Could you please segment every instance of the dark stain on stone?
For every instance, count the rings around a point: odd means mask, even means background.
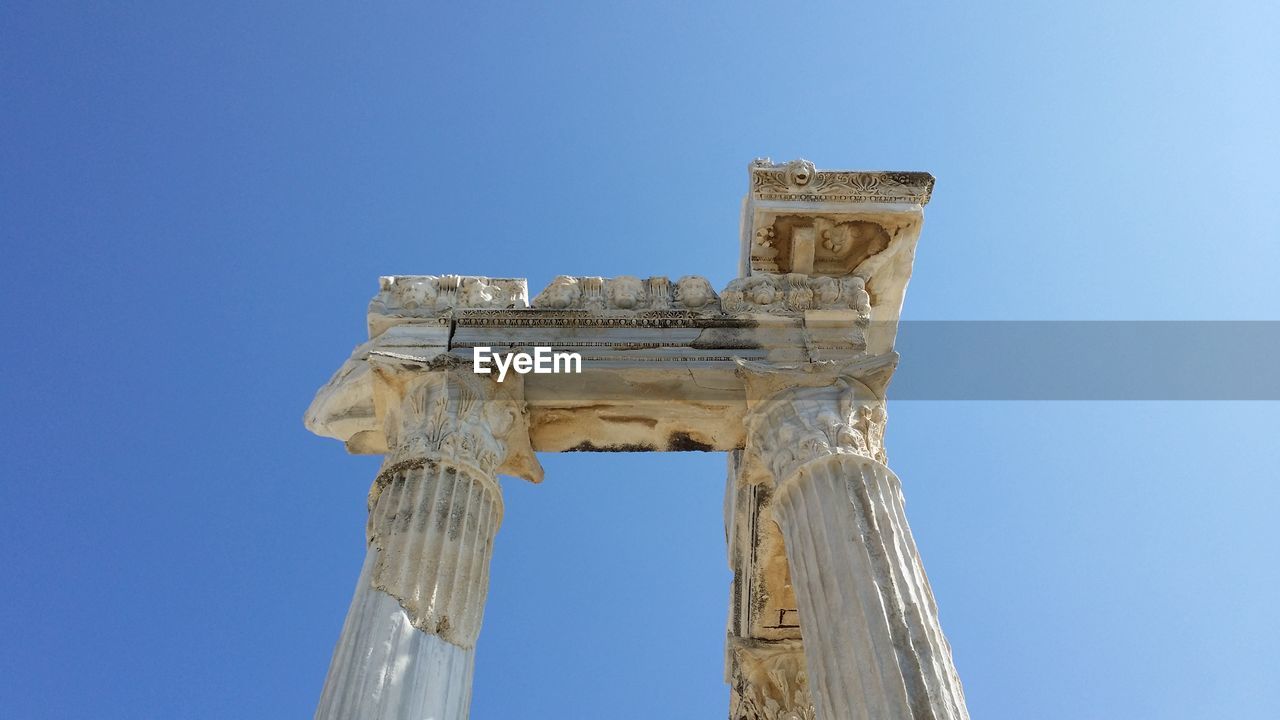
[[[700,337],[689,343],[688,347],[696,349],[721,350],[738,350],[759,349],[763,347],[761,343],[748,340],[733,340],[716,338],[714,337],[705,339]]]
[[[694,451],[705,452],[712,451],[713,447],[709,444],[698,441],[693,438],[686,432],[680,431],[672,434],[668,440],[668,451]]]
[[[564,451],[566,452],[650,452],[655,450],[656,448],[650,445],[638,444],[622,444],[598,446],[589,441],[584,441]]]
[[[607,415],[601,414],[600,419],[607,422],[626,423],[636,423],[643,424],[651,428],[657,426],[657,419],[639,416]]]

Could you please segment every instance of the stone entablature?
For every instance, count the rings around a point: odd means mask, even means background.
[[[863,278],[759,274],[732,281],[718,294],[704,278],[689,275],[672,284],[665,278],[557,277],[528,307],[523,303],[525,280],[458,276],[396,276],[384,278],[368,313],[371,339],[359,347],[319,394],[306,416],[311,431],[345,441],[354,453],[386,453],[389,446],[374,407],[371,358],[427,366],[442,362],[468,363],[476,346],[506,351],[542,347],[581,354],[584,375],[528,377],[525,390],[534,449],[559,451],[577,448],[666,449],[679,445],[722,451],[743,446],[744,432],[737,420],[745,410],[744,386],[738,376],[742,362],[795,364],[863,362],[883,367],[897,361],[893,352],[872,353],[872,346],[891,347],[896,325],[871,320],[876,309]],[[674,407],[721,417],[694,429],[667,421]],[[637,397],[626,388],[655,383],[662,391]],[[608,407],[615,401],[629,411],[616,413]]]
[[[643,279],[625,275],[614,278],[559,276],[530,303],[525,302],[528,281],[521,279],[494,279],[478,276],[388,276],[380,279],[381,290],[370,303],[370,337],[375,337],[389,327],[422,319],[443,317],[458,311],[501,311],[521,313],[567,311],[629,316],[678,317],[764,313],[780,315],[800,314],[808,310],[855,310],[864,322],[870,318],[872,303],[864,277],[812,277],[799,273],[781,274],[759,273],[732,281],[718,294],[706,278],[688,274],[674,283],[661,275]],[[447,292],[439,290],[442,286],[452,288]],[[469,293],[458,288],[473,288]]]

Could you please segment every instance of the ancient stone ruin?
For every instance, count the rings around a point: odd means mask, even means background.
[[[727,549],[734,574],[726,655],[731,720],[960,720],[968,717],[963,693],[904,511],[900,480],[888,469],[883,444],[886,387],[896,365],[895,334],[933,177],[924,173],[820,171],[806,161],[752,162],[743,213],[739,277],[718,291],[702,277],[558,277],[530,301],[524,279],[448,276],[385,276],[368,310],[369,335],[318,394],[305,417],[310,431],[343,441],[351,452],[386,456],[369,496],[368,556],[337,646],[315,717],[325,719],[461,720],[468,715],[475,648],[485,604],[490,560],[504,508],[498,474],[539,482],[543,476],[535,451],[722,451],[728,453]],[[476,373],[473,350],[509,354],[540,347],[581,357],[581,372]]]

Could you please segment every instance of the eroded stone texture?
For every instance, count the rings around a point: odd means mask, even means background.
[[[380,292],[370,302],[368,316],[370,337],[374,337],[393,325],[419,318],[433,318],[448,314],[452,309],[507,309],[528,307],[527,281],[520,279],[449,275],[439,276],[423,275],[419,276],[387,276],[380,278]]]
[[[372,569],[380,560],[378,548],[370,547],[339,641],[335,649],[315,716],[316,720],[420,720],[424,718],[465,718],[470,704],[475,651],[448,642],[438,635],[419,631],[397,599],[374,587],[371,578]]]
[[[494,540],[504,507],[496,473],[503,465],[534,481],[542,475],[529,447],[520,381],[501,385],[447,360],[423,365],[385,352],[369,354],[375,415],[390,450],[369,494],[368,558],[316,717],[463,718],[468,707],[474,648],[482,620]]]
[[[633,312],[649,310],[683,310],[700,313],[712,313],[718,310],[717,294],[707,279],[697,276],[684,276],[674,283],[661,275],[643,279],[631,276],[621,276],[613,278],[562,276],[558,277],[533,300],[533,308],[548,310],[576,310],[624,312]]]
[[[738,642],[732,647],[729,658],[731,695],[730,720],[815,720],[816,712],[809,686],[803,650],[800,641],[782,641],[766,643]]]

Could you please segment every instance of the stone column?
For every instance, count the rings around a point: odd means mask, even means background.
[[[388,455],[370,493],[367,558],[328,673],[315,717],[319,720],[462,720],[468,716],[475,648],[483,614],[493,542],[504,510],[496,473],[507,453],[507,435],[524,430],[519,397],[490,380],[464,370],[428,371],[383,364],[374,368],[380,379],[377,400],[387,438]]]
[[[819,720],[967,720],[968,714],[949,646],[940,629],[937,607],[905,517],[899,479],[885,467],[882,441],[885,416],[881,400],[854,378],[812,376],[796,372],[790,378],[784,373],[754,383],[747,425],[749,450],[756,453],[775,481],[774,516],[781,529],[798,606],[808,680]]]

